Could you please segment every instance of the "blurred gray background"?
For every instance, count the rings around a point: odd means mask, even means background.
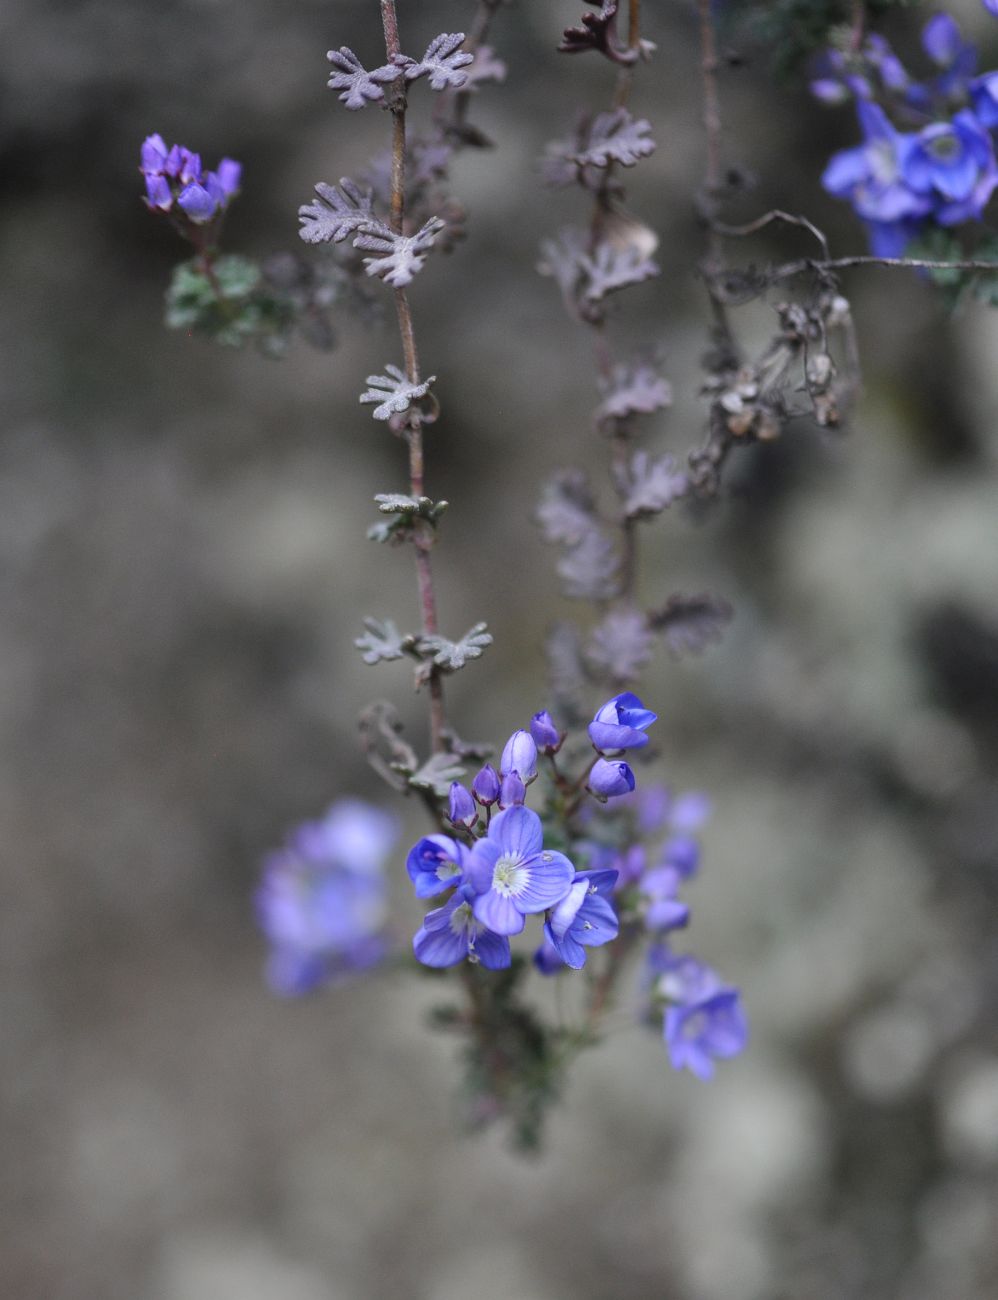
[[[456,1127],[454,1044],[424,1026],[433,992],[415,978],[378,978],[299,1003],[279,1003],[265,991],[250,901],[261,854],[343,792],[388,799],[360,760],[353,725],[359,703],[379,693],[397,701],[421,740],[424,715],[399,664],[365,670],[351,644],[365,612],[415,622],[411,557],[364,542],[373,493],[405,486],[401,447],[355,402],[364,377],[400,355],[391,317],[368,329],[341,317],[339,350],[272,363],[161,328],[162,291],[183,248],[139,202],[138,145],[149,132],[245,163],[244,189],[227,222],[227,246],[259,256],[297,244],[295,211],[316,182],[351,174],[388,135],[383,113],[347,114],[325,87],[327,47],[344,44],[379,62],[375,0],[167,0],[151,3],[8,0],[0,13],[0,275],[3,286],[0,468],[2,805],[0,1291],[19,1300],[356,1300],[361,1297],[742,1300],[984,1298],[998,1288],[998,1098],[995,755],[998,748],[998,317],[976,306],[951,319],[921,282],[884,271],[849,274],[866,387],[846,435],[802,429],[738,463],[723,504],[698,524],[676,513],[642,535],[643,588],[648,601],[710,587],[737,606],[729,636],[700,660],[655,662],[643,693],[660,714],[661,774],[680,788],[707,788],[716,802],[687,943],[743,987],[754,1030],[750,1050],[709,1086],[672,1072],[656,1035],[625,1026],[580,1065],[538,1162],[510,1156],[499,1134],[464,1140]],[[607,102],[610,66],[554,55],[560,29],[579,18],[581,0],[518,0],[493,27],[510,79],[480,95],[473,117],[499,147],[459,158],[452,187],[470,209],[468,242],[429,264],[412,291],[420,349],[446,412],[428,439],[429,491],[452,502],[437,563],[444,628],[453,634],[486,617],[497,641],[449,690],[461,734],[500,742],[544,703],[542,630],[564,606],[531,517],[541,480],[564,463],[600,464],[605,450],[592,429],[591,344],[534,269],[539,240],[582,213],[578,194],[542,192],[535,167],[546,136],[568,132],[577,107]],[[703,171],[692,6],[646,4],[658,59],[640,76],[632,105],[653,121],[659,151],[633,174],[630,206],[660,231],[662,278],[633,292],[613,334],[620,344],[662,343],[677,403],[650,428],[649,446],[685,452],[702,434],[698,363],[707,324],[691,195]],[[728,156],[761,178],[734,216],[749,217],[773,204],[812,215],[840,253],[862,251],[862,230],[817,182],[828,153],[856,138],[851,113],[822,111],[755,57],[722,79]],[[467,23],[471,0],[401,0],[404,47]],[[998,65],[998,26],[974,0],[948,5],[985,43],[985,66]],[[804,252],[792,231],[744,257]],[[418,913],[399,880],[396,924],[404,936]],[[766,338],[769,307],[743,313],[748,338]]]

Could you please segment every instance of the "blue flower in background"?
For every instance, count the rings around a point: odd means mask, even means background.
[[[738,989],[724,984],[717,972],[694,957],[673,955],[663,944],[649,952],[649,967],[658,975],[656,991],[668,1001],[663,1024],[663,1032],[672,1065],[676,1070],[686,1068],[705,1081],[714,1075],[714,1059],[727,1059],[740,1053],[748,1042],[748,1025]]]
[[[336,802],[322,820],[303,824],[292,833],[286,846],[268,857],[255,900],[259,923],[271,945],[265,973],[273,991],[290,996],[306,993],[327,982],[374,965],[385,954],[384,928],[387,911],[388,882],[383,867],[399,836],[396,818],[358,799]]]
[[[979,218],[998,181],[998,171],[991,137],[970,110],[962,110],[948,123],[933,123],[919,132],[906,152],[901,166],[904,182],[913,193],[923,196],[933,203],[933,216],[941,225],[953,225],[972,218]]]

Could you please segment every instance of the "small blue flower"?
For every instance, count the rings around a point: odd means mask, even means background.
[[[934,219],[943,225],[953,225],[972,218],[979,218],[998,181],[998,171],[991,137],[970,110],[962,110],[948,123],[932,123],[919,132],[905,158],[902,168],[904,180],[913,192],[932,200],[935,204]]]
[[[586,960],[585,947],[602,945],[615,939],[619,931],[619,922],[611,900],[617,877],[616,871],[610,870],[591,873],[577,873],[567,893],[561,901],[552,908],[549,919],[544,928],[545,938],[565,964],[574,969],[584,967]]]
[[[177,199],[177,204],[195,224],[203,224],[211,220],[218,210],[218,203],[203,186],[196,182],[191,182],[184,187]]]
[[[466,959],[492,970],[504,969],[511,965],[509,939],[491,932],[477,921],[472,912],[473,892],[467,887],[458,890],[442,907],[429,912],[413,939],[413,949],[416,957],[422,964],[436,968],[449,967]]]
[[[416,896],[421,898],[432,897],[462,882],[466,865],[467,851],[459,842],[441,834],[433,834],[418,841],[409,852],[406,863],[406,869],[414,885]]]
[[[738,989],[725,985],[713,969],[691,956],[674,956],[662,945],[648,953],[651,970],[659,972],[657,987],[659,994],[669,1001],[663,1021],[663,1033],[673,1069],[687,1068],[701,1079],[710,1079],[714,1073],[714,1058],[731,1058],[743,1051],[748,1039],[748,1026]]]
[[[595,748],[600,751],[621,751],[646,745],[649,738],[644,732],[657,718],[656,714],[645,708],[641,700],[631,692],[625,692],[614,697],[600,708],[588,728],[590,738]]]
[[[504,810],[511,807],[523,805],[526,797],[526,788],[518,772],[512,770],[502,778],[498,803],[500,808]]]
[[[998,0],[982,0],[984,8],[991,14],[996,17],[998,17]]]
[[[544,849],[541,822],[536,813],[524,807],[514,805],[493,819],[486,837],[477,841],[469,853],[465,872],[476,893],[473,906],[475,917],[489,929],[500,935],[515,935],[523,929],[526,915],[544,911],[558,902],[567,893],[575,874],[573,864],[560,852]]]
[[[981,75],[970,83],[970,93],[972,109],[981,125],[990,129],[998,125],[998,72],[992,71]]]
[[[372,966],[385,954],[384,928],[387,912],[388,884],[384,869],[385,860],[398,838],[396,818],[359,800],[343,800],[334,805],[324,819],[299,826],[282,849],[267,858],[255,901],[259,923],[271,945],[266,971],[269,984],[277,992],[288,996],[306,993],[321,984]]]
[[[588,789],[597,798],[604,801],[610,798],[628,794],[635,789],[635,777],[629,765],[624,761],[599,758],[593,765],[588,778]]]
[[[640,889],[646,900],[645,923],[649,930],[664,932],[687,926],[689,918],[689,907],[678,899],[678,889],[685,876],[675,867],[670,865],[662,865],[646,872],[641,878]]]

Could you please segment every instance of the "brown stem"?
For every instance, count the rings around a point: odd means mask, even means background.
[[[858,255],[831,259],[801,259],[778,266],[765,273],[767,280],[773,282],[794,277],[807,272],[822,273],[855,267],[877,266],[890,268],[934,270],[962,270],[988,272],[998,275],[998,262],[983,260],[941,260],[906,258],[889,258],[870,255]]]
[[[717,329],[733,349],[733,337],[723,300],[714,287],[724,268],[723,240],[714,220],[715,210],[723,191],[722,149],[722,122],[717,80],[719,65],[711,6],[712,0],[698,0],[698,5],[703,93],[703,123],[706,135],[703,198],[707,211],[707,253],[703,268]]]
[[[390,220],[392,229],[397,233],[403,233],[405,208],[406,101],[403,75],[401,71],[391,90],[390,109],[393,121]],[[424,529],[414,533],[417,577],[423,635],[436,635],[438,630],[436,603],[430,555],[433,538],[432,530]],[[411,310],[406,290],[398,287],[395,291],[395,302],[407,379],[412,385],[420,382],[419,363]],[[413,413],[406,435],[409,451],[410,494],[416,498],[425,495],[425,473],[422,431],[418,413]],[[446,722],[442,680],[437,672],[432,670],[429,678],[431,750],[440,753],[444,747],[443,735]],[[395,0],[380,0],[386,52],[389,62],[393,62],[401,51]]]

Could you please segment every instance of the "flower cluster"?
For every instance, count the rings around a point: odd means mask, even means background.
[[[931,225],[951,227],[980,218],[998,182],[993,130],[998,124],[998,70],[977,75],[977,49],[963,39],[956,21],[942,12],[929,19],[922,32],[922,46],[935,71],[925,81],[914,81],[882,36],[871,35],[855,56],[835,49],[824,54],[811,90],[826,103],[855,99],[863,139],[860,145],[834,154],[821,180],[828,193],[848,200],[867,227],[872,250],[877,256],[896,257]]]
[[[515,730],[503,748],[498,772],[488,763],[474,776],[470,791],[456,781],[450,787],[449,818],[462,839],[436,834],[422,838],[408,854],[407,869],[418,897],[430,897],[453,890],[448,902],[427,914],[413,941],[415,955],[425,965],[445,968],[467,959],[494,970],[510,966],[509,937],[521,933],[528,915],[544,915],[544,943],[537,956],[542,970],[562,964],[578,969],[586,963],[585,948],[605,944],[617,936],[619,928],[611,897],[618,874],[616,870],[579,871],[564,853],[545,846],[542,819],[525,805],[527,787],[537,779],[539,755],[549,760],[554,792],[573,810],[586,792],[601,802],[633,791],[636,781],[628,763],[605,757],[647,744],[646,730],[657,718],[632,692],[613,697],[598,710],[588,730],[597,757],[574,783],[560,772],[554,759],[565,739],[546,710],[533,715],[529,728]]]
[[[146,138],[142,145],[140,170],[145,178],[146,201],[150,209],[168,213],[177,209],[195,225],[203,226],[222,214],[239,191],[241,164],[229,158],[222,158],[216,171],[202,170],[201,156],[176,143],[168,149],[162,136],[157,133]]]
[[[334,804],[321,821],[303,823],[292,833],[286,845],[267,859],[255,899],[259,923],[271,945],[266,974],[272,989],[289,996],[307,993],[323,984],[374,965],[386,954],[385,925],[387,913],[388,880],[383,867],[399,836],[395,817],[361,800],[343,799]]]

